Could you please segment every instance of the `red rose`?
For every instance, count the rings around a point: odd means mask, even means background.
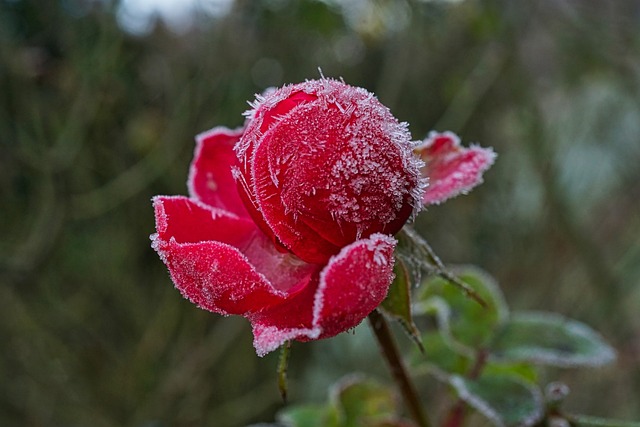
[[[392,278],[394,234],[419,210],[423,201],[427,173],[404,123],[399,123],[371,93],[335,80],[322,79],[284,87],[259,97],[249,112],[245,129],[231,130],[220,127],[199,135],[188,183],[190,198],[179,196],[159,196],[154,198],[157,234],[152,235],[153,246],[168,267],[174,283],[184,296],[202,308],[217,313],[242,315],[252,322],[256,352],[263,356],[291,338],[302,341],[330,337],[355,326],[385,299]],[[433,162],[424,147],[418,153]],[[455,185],[450,188],[452,194],[459,190]]]

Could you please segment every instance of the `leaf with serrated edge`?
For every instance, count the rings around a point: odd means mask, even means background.
[[[384,313],[396,319],[402,326],[411,339],[415,342],[423,352],[423,349],[420,334],[413,320],[411,310],[411,279],[405,263],[397,257],[394,268],[395,277],[389,289],[387,296],[380,306]]]
[[[612,362],[616,356],[615,350],[606,343],[601,336],[585,324],[554,313],[536,312],[524,312],[513,314],[497,334],[491,348],[492,357],[500,360],[523,361],[539,364],[563,367],[592,366],[599,366]]]
[[[456,375],[450,377],[449,382],[454,388],[460,398],[487,418],[497,427],[510,427],[514,426],[525,427],[532,426],[542,418],[544,405],[542,394],[536,386],[526,382],[515,376],[509,375],[491,375],[483,374],[477,380],[472,380]]]

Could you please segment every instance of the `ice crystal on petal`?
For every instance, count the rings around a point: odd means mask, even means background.
[[[301,328],[286,329],[284,330],[274,326],[263,327],[259,325],[253,328],[254,338],[254,347],[256,350],[257,355],[261,357],[275,350],[287,341],[295,339],[299,339],[303,337],[307,340],[315,340],[320,336],[321,330],[319,327],[307,329]]]

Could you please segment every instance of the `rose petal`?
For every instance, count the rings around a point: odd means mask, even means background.
[[[220,208],[244,217],[249,216],[238,194],[237,185],[232,175],[232,168],[238,167],[239,163],[233,149],[243,132],[242,128],[232,130],[224,127],[217,127],[197,135],[193,161],[190,166],[189,176],[187,184],[191,196],[211,206]]]
[[[287,294],[277,290],[261,275],[253,267],[237,248],[219,242],[177,243],[174,239],[167,241],[156,239],[153,246],[167,266],[174,284],[183,296],[201,308],[216,313],[225,315],[232,314],[245,315],[263,310],[268,307],[286,300]]]
[[[331,259],[328,265],[322,272],[314,306],[314,325],[322,328],[321,338],[329,337],[356,326],[383,301],[386,296],[393,277],[393,270],[394,262],[393,253],[397,242],[392,236],[376,233],[365,239],[356,242],[342,249],[340,253]]]
[[[322,264],[326,262],[330,256],[337,253],[340,247],[326,240],[305,223],[296,219],[293,212],[286,212],[281,197],[278,179],[280,171],[274,169],[275,165],[269,162],[270,155],[270,144],[272,131],[269,131],[263,138],[254,155],[252,176],[256,177],[265,176],[271,177],[271,179],[261,179],[254,189],[263,219],[279,242],[306,262]]]
[[[331,258],[328,264],[315,279],[315,284],[309,284],[285,304],[274,306],[251,317],[254,336],[254,347],[260,356],[276,349],[286,341],[294,339],[303,341],[330,337],[356,326],[374,309],[380,304],[385,297],[392,279],[393,261],[393,252],[396,242],[392,237],[381,234],[374,234],[370,238],[357,241],[342,249],[340,253]]]
[[[320,327],[314,326],[313,321],[315,295],[318,287],[319,272],[317,273],[311,282],[297,294],[285,303],[275,306],[249,317],[253,327],[254,338],[253,342],[257,355],[262,356],[276,349],[289,340],[311,340],[319,338],[321,331]]]
[[[179,243],[195,243],[205,241],[216,241],[241,248],[247,244],[257,230],[255,225],[249,218],[241,218],[223,210],[208,206],[198,201],[182,196],[158,196],[153,198],[156,222],[156,228],[160,239],[167,241],[174,239]]]
[[[156,197],[154,200],[157,234],[152,235],[152,245],[168,268],[173,281],[183,296],[202,308],[220,314],[245,314],[257,312],[287,299],[287,293],[276,289],[263,274],[259,273],[238,248],[250,244],[260,232],[251,221],[206,206],[184,197]]]
[[[414,150],[425,161],[426,165],[423,170],[423,174],[429,178],[429,184],[422,199],[425,205],[441,203],[446,200],[461,194],[466,194],[473,188],[483,182],[482,175],[494,162],[496,155],[491,148],[484,148],[477,146],[466,148],[461,146],[459,137],[451,132],[438,133],[432,131],[426,140]]]

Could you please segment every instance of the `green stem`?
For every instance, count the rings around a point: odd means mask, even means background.
[[[287,373],[288,365],[290,354],[291,341],[286,341],[281,348],[281,352],[280,357],[278,363],[278,386],[282,399],[286,404],[287,400],[288,388]]]
[[[415,387],[408,375],[399,353],[398,349],[385,318],[376,309],[368,316],[370,324],[395,381],[403,397],[405,403],[413,419],[419,427],[430,427],[430,424],[421,404],[420,400]]]

